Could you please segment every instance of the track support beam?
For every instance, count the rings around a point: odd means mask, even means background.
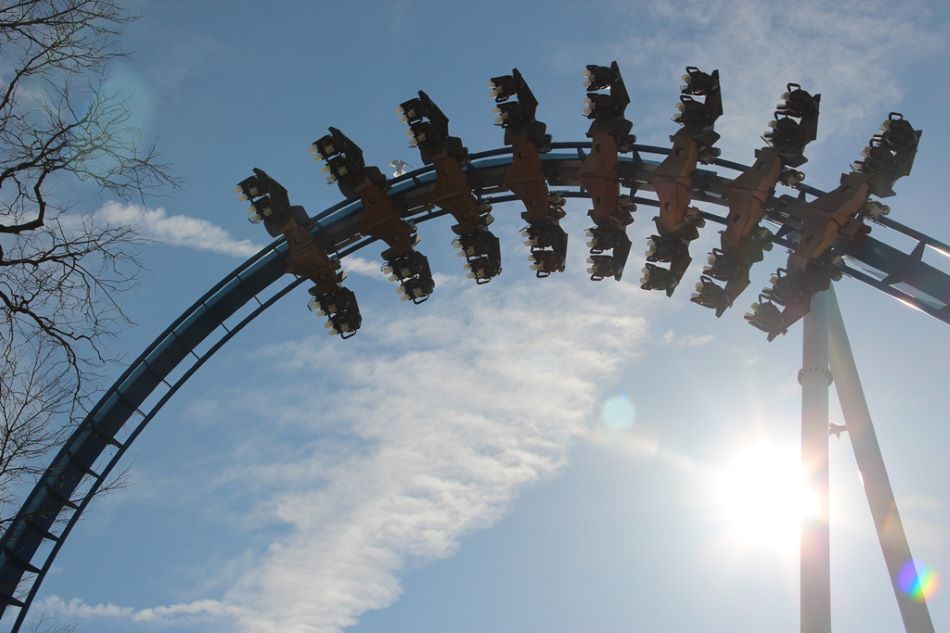
[[[798,377],[802,390],[801,457],[806,489],[809,493],[808,507],[802,507],[800,578],[800,617],[801,633],[831,633],[830,584],[829,491],[828,420],[828,389],[832,379],[828,366],[828,291],[813,295],[810,311],[804,317],[803,354],[803,365]]]
[[[934,633],[934,628],[925,599],[916,600],[900,589],[899,580],[907,565],[914,566],[913,559],[874,429],[834,290],[821,293],[828,296],[829,359],[848,434],[859,469],[892,586],[907,633]]]

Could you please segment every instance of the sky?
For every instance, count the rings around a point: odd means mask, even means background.
[[[793,487],[785,487],[797,464],[800,408],[801,324],[770,344],[741,315],[785,255],[779,248],[753,270],[753,285],[721,320],[687,300],[687,283],[671,298],[640,290],[632,273],[619,282],[590,283],[583,271],[584,201],[571,201],[565,222],[572,242],[566,274],[538,281],[529,273],[517,203],[497,206],[493,230],[502,240],[504,274],[483,287],[466,281],[445,219],[421,226],[422,247],[438,277],[434,297],[419,307],[398,301],[392,285],[376,273],[380,249],[373,246],[344,261],[365,320],[359,334],[348,342],[326,336],[300,288],[264,314],[207,363],[154,420],[129,452],[131,485],[94,501],[62,550],[35,603],[34,614],[87,631],[217,631],[309,633],[583,631],[798,631],[798,566]],[[132,55],[113,66],[108,87],[129,95],[141,138],[154,139],[185,185],[139,205],[109,199],[79,183],[69,192],[79,213],[131,225],[153,241],[141,251],[147,272],[122,301],[136,325],[118,334],[117,350],[131,360],[181,311],[269,239],[233,195],[233,185],[259,166],[288,188],[291,200],[315,214],[340,200],[306,150],[332,124],[362,146],[368,165],[399,159],[421,166],[393,109],[423,88],[450,118],[450,129],[474,152],[502,146],[502,131],[493,125],[487,79],[519,67],[540,102],[538,114],[556,141],[584,140],[582,67],[618,60],[632,101],[627,113],[641,144],[667,145],[684,65],[720,70],[725,114],[717,125],[724,158],[748,164],[787,81],[823,95],[818,139],[807,148],[807,183],[830,190],[889,112],[901,111],[924,132],[913,173],[897,183],[891,217],[947,242],[950,224],[942,203],[950,129],[946,126],[948,10],[938,2],[804,1],[793,5],[716,1],[480,3],[426,2],[347,3],[135,2],[128,7],[142,16],[122,36]],[[950,480],[947,373],[950,327],[847,277],[835,286],[914,557],[950,579]],[[889,633],[902,627],[848,441],[831,439],[832,608],[834,630]],[[642,208],[629,232],[635,244],[627,270],[639,270],[653,210]],[[944,586],[928,602],[937,631],[950,625],[950,599]],[[711,223],[691,249],[698,266],[719,239]],[[948,261],[929,253],[926,260],[949,271]],[[830,419],[842,421],[833,396]]]

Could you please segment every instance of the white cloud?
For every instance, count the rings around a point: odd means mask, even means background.
[[[349,255],[343,261],[342,269],[348,273],[359,275],[387,283],[391,283],[386,274],[382,272],[381,268],[384,262],[381,260],[377,263],[368,259],[355,255]],[[460,276],[433,271],[433,279],[438,292],[447,288],[462,286],[465,279]]]
[[[129,618],[134,612],[132,608],[119,606],[111,603],[91,605],[77,599],[66,601],[55,595],[39,601],[36,607],[37,611],[44,615],[64,617],[72,619],[96,617],[105,618]]]
[[[677,336],[674,330],[670,329],[664,332],[660,339],[661,344],[668,345],[678,348],[691,348],[704,346],[711,342],[714,338],[712,334]]]
[[[230,605],[214,600],[200,600],[189,603],[183,603],[140,609],[120,606],[110,603],[92,605],[78,599],[65,600],[55,595],[39,601],[34,609],[43,616],[61,618],[71,621],[94,618],[100,618],[145,623],[172,624],[178,621],[191,621],[240,616],[244,610],[238,606]]]
[[[168,215],[163,208],[150,209],[139,205],[109,201],[93,214],[93,219],[107,224],[131,226],[143,237],[156,242],[172,246],[192,248],[242,258],[248,257],[259,251],[263,246],[246,239],[238,240],[223,228],[205,220],[184,215]]]
[[[343,262],[343,268],[347,273],[351,273],[382,281],[388,281],[387,275],[382,272],[381,267],[383,262],[377,263],[356,255],[352,255],[345,258]]]

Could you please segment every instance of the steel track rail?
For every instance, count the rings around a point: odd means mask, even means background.
[[[267,297],[264,292],[281,281],[288,244],[279,238],[240,265],[183,312],[130,364],[72,433],[46,470],[0,539],[0,619],[13,607],[19,609],[10,631],[17,632],[57,554],[85,509],[131,445],[157,413],[204,363],[259,315],[303,282],[295,279]],[[950,324],[950,276],[922,262],[921,253],[927,246],[950,254],[947,245],[885,217],[878,223],[889,230],[916,239],[919,245],[909,255],[871,237],[845,246],[845,273],[943,321]],[[315,216],[314,232],[333,244],[342,258],[374,242],[357,235],[361,206],[357,198],[339,202]],[[511,163],[511,148],[505,147],[472,155],[466,174],[477,196],[493,204],[517,200],[501,186],[504,169]],[[410,221],[420,223],[446,214],[424,203],[436,180],[431,166],[392,179],[390,193]],[[543,156],[543,168],[549,184],[569,198],[588,198],[575,176],[590,142],[553,143],[552,152]],[[658,162],[643,160],[642,154],[664,156],[670,148],[636,146],[631,157],[623,157],[618,169],[619,181],[637,192],[653,191],[647,178]],[[724,207],[723,186],[730,180],[711,168],[697,170],[694,179],[694,200]],[[784,215],[776,197],[766,204],[766,219],[780,228],[774,241],[791,249],[801,232],[793,219]],[[719,159],[714,165],[722,170],[743,171],[747,166]],[[229,327],[228,320],[253,301],[258,305]],[[817,196],[823,192],[804,185],[798,185],[799,196]],[[634,195],[637,205],[657,206],[656,199]],[[703,210],[705,219],[724,225],[725,217]],[[195,350],[217,331],[218,337],[199,355]],[[127,424],[135,415],[141,418],[135,426]],[[40,552],[45,544],[52,544],[44,555]],[[176,370],[183,370],[177,378],[169,379]],[[32,559],[43,558],[38,567]]]

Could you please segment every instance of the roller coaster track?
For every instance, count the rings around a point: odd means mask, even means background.
[[[147,424],[202,365],[259,315],[306,280],[302,279],[281,283],[289,247],[284,239],[277,239],[235,269],[180,315],[135,359],[95,405],[55,456],[0,540],[0,615],[6,623],[14,618],[8,606],[18,610],[10,631],[18,631],[43,581],[67,537],[97,491]],[[950,256],[950,246],[883,216],[875,227],[916,240],[917,246],[908,254],[871,236],[845,243],[840,252],[845,258],[844,274],[867,284],[945,323],[950,323],[950,276],[921,261],[927,247]],[[376,240],[360,237],[358,218],[362,207],[358,197],[339,202],[315,216],[312,233],[335,245],[335,254],[344,257],[362,249]],[[542,158],[544,175],[551,189],[569,198],[589,198],[576,176],[590,146],[589,142],[556,143]],[[465,174],[477,198],[495,204],[517,199],[501,185],[505,169],[512,161],[510,146],[471,155]],[[425,202],[437,179],[432,166],[391,179],[389,195],[405,213],[403,218],[416,224],[446,214]],[[618,181],[636,192],[652,192],[649,176],[659,163],[642,156],[664,157],[671,149],[638,145],[617,165]],[[712,167],[697,170],[693,178],[693,200],[725,207],[723,191],[730,178],[719,173],[748,169],[745,165],[717,159]],[[777,227],[774,242],[793,249],[801,234],[801,227],[773,196],[766,202],[766,221]],[[811,200],[824,192],[802,184],[795,185],[800,199]],[[725,217],[702,210],[705,220],[724,225]],[[658,206],[656,199],[634,195],[636,204]]]

